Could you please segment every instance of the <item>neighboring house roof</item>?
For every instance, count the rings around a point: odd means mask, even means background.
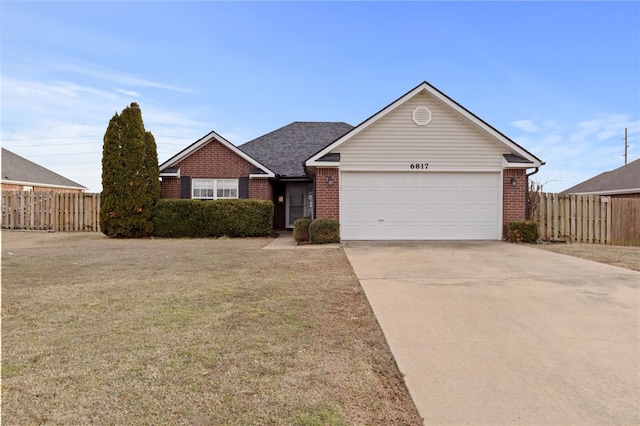
[[[612,171],[602,173],[581,183],[561,192],[561,194],[582,194],[605,195],[627,194],[640,193],[640,158],[634,161]]]
[[[239,148],[255,159],[269,166],[279,177],[288,178],[306,177],[304,166],[304,161],[316,152],[351,130],[354,126],[343,122],[294,122],[285,126],[259,137],[240,146]]]
[[[160,172],[160,176],[179,176],[179,169],[177,166],[181,161],[199,150],[200,148],[213,141],[217,141],[248,162],[258,169],[253,174],[263,177],[274,177],[275,175],[271,169],[247,154],[218,134],[213,131],[203,137],[187,147],[163,163],[159,166]]]
[[[2,183],[31,186],[38,186],[54,188],[84,190],[87,188],[69,179],[39,165],[16,154],[2,147]]]
[[[306,166],[321,166],[323,157],[373,124],[404,103],[423,91],[425,91],[455,111],[493,139],[505,147],[514,157],[504,157],[508,164],[522,167],[523,164],[528,164],[528,167],[540,167],[545,163],[509,138],[494,128],[458,103],[430,84],[424,81],[401,97],[367,119],[347,133],[329,145],[319,150],[306,161]]]

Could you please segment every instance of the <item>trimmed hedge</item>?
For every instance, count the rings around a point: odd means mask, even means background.
[[[340,243],[340,230],[338,221],[331,219],[322,218],[313,220],[309,226],[309,230],[310,242],[315,244],[336,243]]]
[[[272,232],[273,202],[269,201],[245,199],[217,200],[213,201],[163,199],[158,201],[154,210],[153,217],[154,230],[153,235],[157,237],[175,238],[184,237],[196,238],[213,237],[257,237],[270,236]]]
[[[507,224],[506,229],[506,240],[519,243],[522,242],[537,242],[539,235],[537,222],[532,221],[523,220],[519,221],[513,221]]]
[[[309,227],[312,221],[310,217],[302,217],[304,218],[297,219],[294,223],[294,230],[293,232],[294,240],[299,243],[302,242],[308,242],[310,238],[309,235]]]

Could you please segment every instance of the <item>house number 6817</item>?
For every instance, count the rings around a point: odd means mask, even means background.
[[[427,163],[411,163],[410,165],[410,169],[415,170],[425,170],[428,168],[429,164]]]

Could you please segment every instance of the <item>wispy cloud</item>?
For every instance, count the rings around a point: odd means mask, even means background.
[[[122,94],[126,96],[133,97],[140,97],[140,94],[137,92],[131,90],[121,89],[116,89],[117,92]]]
[[[621,129],[630,128],[637,133],[638,121],[632,122],[627,116],[620,114],[614,114],[612,115],[605,115],[597,117],[594,119],[577,123],[578,130],[572,137],[572,141],[577,141],[584,140],[588,138],[594,139],[598,141],[603,141],[621,134]]]
[[[205,117],[209,115],[202,107],[193,106],[177,110],[174,105],[164,105],[154,100],[153,95],[146,99],[138,91],[122,88],[99,89],[65,80],[51,83],[1,76],[3,99],[0,134],[3,147],[88,187],[90,191],[99,191],[101,187],[101,167],[102,139],[110,118],[129,104],[132,97],[145,99],[141,104],[146,129],[152,132],[156,139],[160,161],[174,154],[211,130],[210,123],[199,121],[195,117]]]
[[[538,130],[538,128],[534,123],[532,120],[517,120],[510,123],[515,127],[520,129],[526,132],[534,132]]]
[[[189,93],[193,91],[187,88],[143,78],[116,70],[103,68],[92,65],[79,64],[66,62],[59,62],[52,65],[52,70],[67,72],[91,77],[120,85],[147,88],[152,88],[165,90],[175,92]]]
[[[588,120],[562,124],[550,119],[537,118],[513,121],[512,125],[524,133],[513,138],[541,158],[546,163],[535,179],[545,184],[545,191],[558,192],[605,171],[612,170],[623,165],[624,142],[623,141],[624,129],[628,128],[629,140],[629,161],[640,157],[640,120],[632,118],[624,114],[600,114]]]

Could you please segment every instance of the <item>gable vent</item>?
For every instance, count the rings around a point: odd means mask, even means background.
[[[415,124],[421,126],[425,126],[431,121],[432,117],[431,111],[427,107],[423,106],[418,106],[413,112],[413,120]]]

